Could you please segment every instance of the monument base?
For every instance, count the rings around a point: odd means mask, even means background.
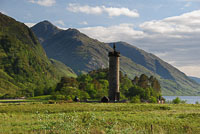
[[[114,95],[109,97],[110,101],[115,102],[116,101],[120,101],[120,92],[115,92]]]

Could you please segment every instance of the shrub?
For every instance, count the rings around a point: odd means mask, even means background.
[[[61,95],[57,93],[56,93],[52,95],[51,98],[53,100],[65,100],[65,96],[63,95]]]
[[[178,104],[181,103],[181,99],[178,97],[176,97],[176,98],[172,100],[173,105],[174,104]]]
[[[42,95],[44,96],[39,96],[27,98],[29,99],[42,100],[49,100],[53,97],[50,95]]]
[[[151,96],[149,100],[151,104],[152,103],[157,103],[157,101],[156,97]]]
[[[48,104],[54,104],[57,103],[53,100],[50,100],[49,99]]]
[[[66,100],[72,100],[72,98],[68,95],[67,97],[66,95]]]
[[[1,95],[1,99],[14,99],[18,97],[15,93],[9,93],[5,94],[2,96]]]
[[[141,101],[140,100],[140,96],[136,95],[138,96],[134,96],[131,100],[131,103],[140,103]]]
[[[181,104],[186,104],[187,100],[181,100]]]
[[[3,94],[0,93],[0,98],[2,98]]]

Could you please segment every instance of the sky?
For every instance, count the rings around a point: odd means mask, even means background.
[[[155,55],[184,72],[186,75],[191,76],[200,77],[200,0],[0,0],[0,12],[12,17],[18,21],[22,22],[29,26],[33,26],[35,24],[44,20],[48,20],[49,21],[58,27],[64,29],[71,28],[75,28],[91,37],[103,42],[108,42],[123,41],[128,43]]]

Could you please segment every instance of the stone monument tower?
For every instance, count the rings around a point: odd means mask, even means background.
[[[116,51],[116,47],[114,43],[113,45],[113,50],[111,53],[110,51],[108,55],[109,57],[109,97],[110,101],[118,101],[120,100],[120,96],[119,85],[120,84],[119,80],[119,76],[120,64],[119,66],[120,61],[119,63],[120,52],[118,52]]]

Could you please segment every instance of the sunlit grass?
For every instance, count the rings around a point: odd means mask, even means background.
[[[200,105],[194,104],[181,104],[177,105],[169,104],[142,104],[120,103],[71,103],[49,104],[44,104],[40,102],[29,103],[13,104],[0,104],[0,133],[4,134],[11,133],[62,133],[66,134],[87,133],[99,134],[104,133],[126,133],[131,134],[138,133],[138,134],[142,133],[146,134],[151,133],[165,134],[166,133],[172,134],[177,133],[185,133],[198,134],[200,131]]]

